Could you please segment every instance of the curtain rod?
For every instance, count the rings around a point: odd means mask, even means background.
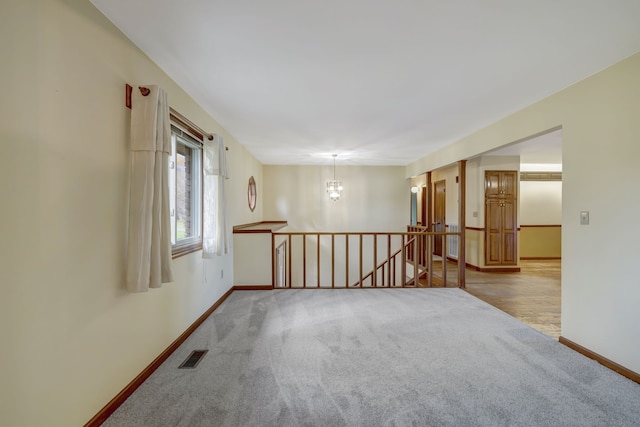
[[[183,115],[171,107],[170,108],[170,113],[173,119],[179,122],[183,125],[187,127],[189,131],[194,132],[199,136],[203,138],[206,136],[208,140],[213,140],[214,135],[206,132]],[[125,104],[127,108],[131,109],[132,102],[131,101],[131,95],[133,88],[130,84],[126,84],[126,89]],[[139,86],[138,88],[143,96],[149,95],[150,91],[147,87]],[[228,147],[225,147],[226,151],[228,151]]]

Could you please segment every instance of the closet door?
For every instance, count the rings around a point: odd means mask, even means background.
[[[517,171],[485,171],[485,265],[517,265],[517,187],[518,181]]]
[[[488,265],[501,265],[503,256],[502,253],[503,244],[502,221],[502,201],[495,199],[486,199],[485,222],[485,230],[486,235],[485,254],[486,259],[485,263]]]

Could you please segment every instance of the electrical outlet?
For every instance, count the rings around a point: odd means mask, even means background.
[[[472,215],[475,219],[476,218],[478,217],[478,213],[477,211],[473,211]]]

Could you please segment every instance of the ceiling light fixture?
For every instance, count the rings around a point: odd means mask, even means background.
[[[329,196],[332,201],[337,201],[340,197],[343,187],[341,181],[336,180],[335,171],[335,165],[337,154],[332,154],[333,160],[333,180],[327,181],[327,192]]]

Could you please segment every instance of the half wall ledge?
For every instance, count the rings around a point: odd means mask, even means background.
[[[259,222],[237,225],[233,227],[233,234],[246,233],[272,233],[281,229],[289,225],[287,221],[262,221]]]

